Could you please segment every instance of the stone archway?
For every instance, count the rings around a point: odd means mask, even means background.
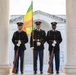
[[[61,47],[60,54],[60,63],[61,61],[60,66],[60,72],[61,72],[65,62],[64,60],[66,56],[64,58],[64,56],[66,49],[66,41],[65,43],[66,39],[66,34],[65,36],[66,32],[65,33],[66,30],[65,19],[61,17],[57,17],[59,16],[49,14],[49,15],[48,17],[48,13],[43,12],[38,10],[39,11],[35,11],[34,14],[34,22],[39,21],[41,21],[42,22],[41,27],[41,29],[45,30],[47,34],[47,31],[51,29],[51,24],[50,23],[54,21],[55,21],[59,24],[57,24],[57,29],[61,31],[63,40],[62,45],[59,47]],[[33,63],[32,59],[33,61],[32,55],[33,55],[29,45],[29,41],[26,45],[27,49],[28,48],[25,52],[25,61],[24,65],[25,65],[24,69],[25,73],[28,72],[32,72]],[[10,24],[10,36],[11,34],[10,38],[12,38],[13,33],[17,30],[16,26],[16,22],[22,21],[23,20],[23,16],[25,15],[21,15],[19,16],[13,15],[12,17],[11,15]],[[44,48],[45,46],[44,55],[44,72],[47,72],[48,60],[48,45],[46,41]],[[12,61],[14,60],[12,60],[14,56],[12,55],[14,55],[13,52],[14,54],[13,49],[13,45],[11,41],[10,43],[10,47],[11,45],[10,50],[10,57],[11,55],[10,59],[10,63],[12,66]],[[26,66],[27,66],[29,70],[27,70]],[[30,34],[28,37],[30,38]],[[31,67],[31,68],[28,67],[32,66]],[[13,16],[13,20],[12,18]]]

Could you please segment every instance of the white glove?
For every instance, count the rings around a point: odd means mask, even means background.
[[[17,44],[18,48],[19,47],[21,43],[20,39]]]
[[[21,41],[19,39],[18,44],[21,44]]]
[[[54,39],[53,43],[56,44],[57,43]]]
[[[37,46],[40,46],[42,44],[39,42],[37,42]]]
[[[34,47],[31,47],[32,50],[34,50]]]
[[[17,44],[18,48],[20,45],[18,42]]]
[[[55,43],[52,43],[52,46],[55,47]]]

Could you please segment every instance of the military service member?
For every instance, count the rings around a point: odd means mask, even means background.
[[[57,22],[53,22],[51,23],[52,27],[52,30],[48,31],[47,34],[47,42],[49,45],[49,50],[50,58],[53,50],[54,50],[54,54],[53,54],[55,57],[55,63],[56,69],[56,73],[59,74],[59,70],[60,60],[59,55],[60,57],[60,47],[59,46],[62,41],[62,39],[60,31],[56,30],[56,28]],[[50,65],[51,69],[51,73],[53,74],[53,57],[52,60],[52,65]]]
[[[40,74],[43,74],[43,54],[44,46],[46,35],[45,31],[41,29],[40,30],[41,24],[41,22],[39,21],[34,23],[36,24],[36,29],[32,31],[30,41],[30,46],[33,47],[33,58],[34,60],[33,61],[34,65],[33,63],[34,67],[34,74],[37,74],[37,60],[39,55],[40,68]]]
[[[17,23],[18,27],[18,31],[14,32],[12,39],[12,41],[14,45],[15,55],[15,59],[17,56],[16,62],[17,62],[15,66],[16,68],[16,72],[15,72],[17,75],[19,68],[19,57],[20,59],[20,70],[22,75],[23,73],[23,69],[24,55],[24,50],[26,49],[25,44],[26,43],[28,42],[28,38],[26,33],[23,31],[22,30],[23,23],[21,22],[19,22]],[[17,51],[18,53],[16,57],[16,55]]]

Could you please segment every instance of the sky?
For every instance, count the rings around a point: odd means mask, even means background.
[[[33,11],[35,11],[39,10],[53,15],[66,15],[66,0],[33,0]],[[27,11],[29,6],[30,6],[31,2],[31,0],[10,0],[10,15],[25,15]]]

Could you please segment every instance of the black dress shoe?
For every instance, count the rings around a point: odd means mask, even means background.
[[[20,73],[23,74],[23,72]]]
[[[53,74],[53,71],[51,71],[50,74]]]
[[[56,74],[59,74],[59,71],[57,71]]]
[[[17,70],[15,73],[16,74],[18,74]]]
[[[37,71],[34,71],[34,74],[37,74]]]
[[[40,71],[40,74],[43,74],[43,71]]]

